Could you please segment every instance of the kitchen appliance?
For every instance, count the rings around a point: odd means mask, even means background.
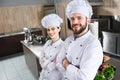
[[[24,42],[27,43],[32,43],[30,44],[35,45],[44,44],[46,42],[46,38],[43,36],[39,36],[32,33],[32,29],[28,28],[24,27],[26,28],[23,28],[23,30],[25,33],[24,37],[25,35]]]
[[[39,36],[32,34],[33,38],[32,43],[32,45],[38,45],[45,44],[46,40],[47,39],[43,36]]]
[[[27,43],[32,41],[32,37],[31,30],[30,29],[25,27],[24,29],[23,27],[23,30],[25,33],[24,37],[25,36],[24,42]]]

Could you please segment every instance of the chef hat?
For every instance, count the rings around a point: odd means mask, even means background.
[[[84,14],[87,18],[91,18],[92,14],[93,14],[91,5],[89,3],[87,0],[74,0],[69,3],[68,4],[66,10],[66,16],[70,19],[71,14],[75,13],[79,13]]]
[[[60,27],[60,24],[63,23],[63,19],[56,14],[48,14],[50,15],[46,15],[41,21],[42,25],[44,28],[48,28],[49,26]]]

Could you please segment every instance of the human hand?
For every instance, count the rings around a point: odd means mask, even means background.
[[[110,57],[105,55],[103,57],[103,61],[106,62],[111,59],[110,58]]]
[[[65,69],[66,69],[69,64],[70,64],[68,60],[65,58],[62,63]]]
[[[51,61],[55,63],[56,63],[56,58]]]
[[[43,58],[43,62],[44,62],[48,59],[47,58],[45,55]]]

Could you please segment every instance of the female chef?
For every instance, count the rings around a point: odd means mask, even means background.
[[[41,71],[39,80],[61,80],[62,76],[62,74],[57,70],[55,64],[56,66],[56,57],[58,54],[63,45],[63,41],[60,37],[59,32],[60,34],[61,26],[60,28],[61,23],[63,23],[62,17],[61,19],[58,15],[54,14],[50,14],[46,16],[41,20],[41,22],[43,27],[47,29],[47,33],[48,35],[51,39],[46,42],[42,50],[41,49],[40,57],[39,61],[42,68],[42,71]]]

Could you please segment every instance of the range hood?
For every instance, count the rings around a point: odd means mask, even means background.
[[[103,5],[104,0],[88,0],[92,6],[98,6]],[[64,2],[68,2],[73,0],[54,0],[54,3]]]

